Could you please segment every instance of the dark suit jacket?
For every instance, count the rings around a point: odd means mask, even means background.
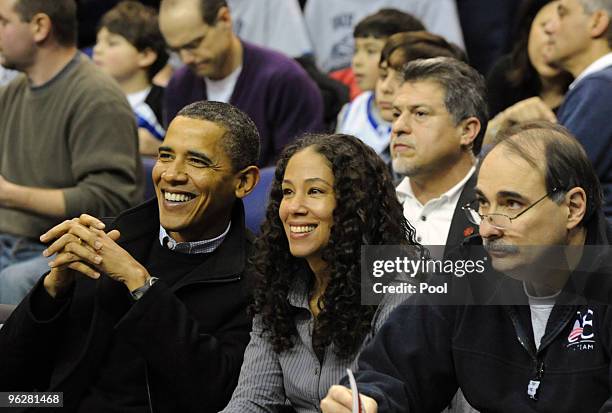
[[[0,391],[22,391],[43,390],[64,392],[64,411],[73,411],[95,376],[114,335],[131,344],[145,361],[146,369],[143,379],[150,388],[152,412],[215,412],[223,408],[230,398],[237,381],[251,327],[251,320],[246,311],[251,295],[245,269],[251,238],[244,225],[244,213],[241,201],[237,201],[233,212],[231,229],[222,244],[212,254],[204,254],[202,263],[169,288],[160,278],[125,314],[117,314],[117,298],[127,293],[125,286],[103,275],[98,281],[79,276],[69,297],[55,301],[45,291],[41,280],[17,308],[0,331]],[[120,245],[141,263],[146,263],[152,242],[159,242],[159,217],[156,198],[121,214],[109,227],[121,230]]]
[[[470,222],[462,208],[465,205],[469,202],[475,199],[475,194],[474,190],[477,176],[477,172],[475,172],[466,183],[461,193],[453,215],[444,252],[445,257],[451,251],[462,243],[465,238],[478,233],[478,226]]]

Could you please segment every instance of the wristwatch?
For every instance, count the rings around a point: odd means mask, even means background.
[[[144,285],[134,290],[130,293],[133,299],[135,300],[139,300],[146,292],[159,278],[157,277],[150,277],[145,281]]]

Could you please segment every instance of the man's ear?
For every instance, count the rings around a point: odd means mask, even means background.
[[[152,49],[151,48],[147,48],[144,50],[139,52],[138,56],[138,65],[140,69],[148,69],[156,60],[158,56],[156,52]]]
[[[473,142],[476,138],[481,128],[480,121],[475,117],[470,117],[460,122],[458,126],[460,135],[460,144],[463,146],[471,146]]]
[[[224,6],[219,9],[216,17],[215,24],[216,25],[222,24],[225,27],[231,29],[232,27],[232,19],[230,11],[228,7]]]
[[[243,198],[249,194],[255,187],[259,181],[260,176],[259,173],[259,168],[255,166],[248,166],[236,174],[234,186],[235,190],[235,194],[237,198]]]
[[[579,187],[574,187],[565,194],[565,203],[568,209],[567,223],[566,228],[570,230],[578,226],[582,221],[585,215],[587,206],[587,197],[583,188]]]
[[[36,13],[32,18],[30,22],[31,27],[34,40],[37,43],[41,43],[48,39],[52,31],[52,24],[51,20],[47,14],[41,13]]]
[[[590,18],[590,34],[592,38],[605,38],[611,23],[610,15],[606,11],[602,10],[596,10]]]

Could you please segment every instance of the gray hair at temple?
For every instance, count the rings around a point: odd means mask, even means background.
[[[472,152],[477,156],[480,152],[488,121],[488,110],[486,100],[486,89],[484,77],[467,64],[454,58],[444,57],[438,57],[427,59],[420,59],[409,62],[403,68],[404,82],[434,81],[441,85],[445,93],[444,103],[447,110],[453,117],[456,125],[469,117],[476,117],[479,121],[481,126],[478,134],[472,144]]]
[[[187,106],[180,110],[177,115],[193,119],[209,121],[219,125],[227,131],[221,142],[224,150],[231,160],[234,171],[239,171],[251,165],[257,165],[259,157],[260,145],[260,137],[256,126],[249,116],[239,109],[230,104],[212,101],[198,101]]]
[[[545,121],[537,121],[516,125],[501,131],[493,140],[491,149],[503,144],[503,149],[527,162],[533,167],[544,171],[546,190],[552,200],[558,204],[562,202],[567,192],[573,188],[580,187],[585,191],[587,199],[586,212],[580,225],[584,226],[602,210],[603,194],[597,175],[583,147],[578,141],[565,127]],[[542,169],[542,157],[545,163]]]
[[[577,0],[582,6],[586,14],[591,15],[597,11],[602,10],[606,12],[610,20],[612,21],[612,0]],[[606,36],[609,45],[612,47],[612,23],[608,26]]]

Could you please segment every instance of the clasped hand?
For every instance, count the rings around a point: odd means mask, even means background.
[[[67,220],[55,226],[40,237],[41,242],[51,243],[47,249],[43,251],[43,255],[48,257],[57,254],[49,264],[51,271],[44,281],[45,288],[54,297],[66,289],[74,280],[75,272],[94,279],[98,279],[102,273],[124,284],[131,291],[143,285],[149,276],[148,271],[126,251],[116,243],[120,236],[119,231],[113,230],[107,233],[104,230],[105,226],[99,219],[83,213],[79,218]]]

